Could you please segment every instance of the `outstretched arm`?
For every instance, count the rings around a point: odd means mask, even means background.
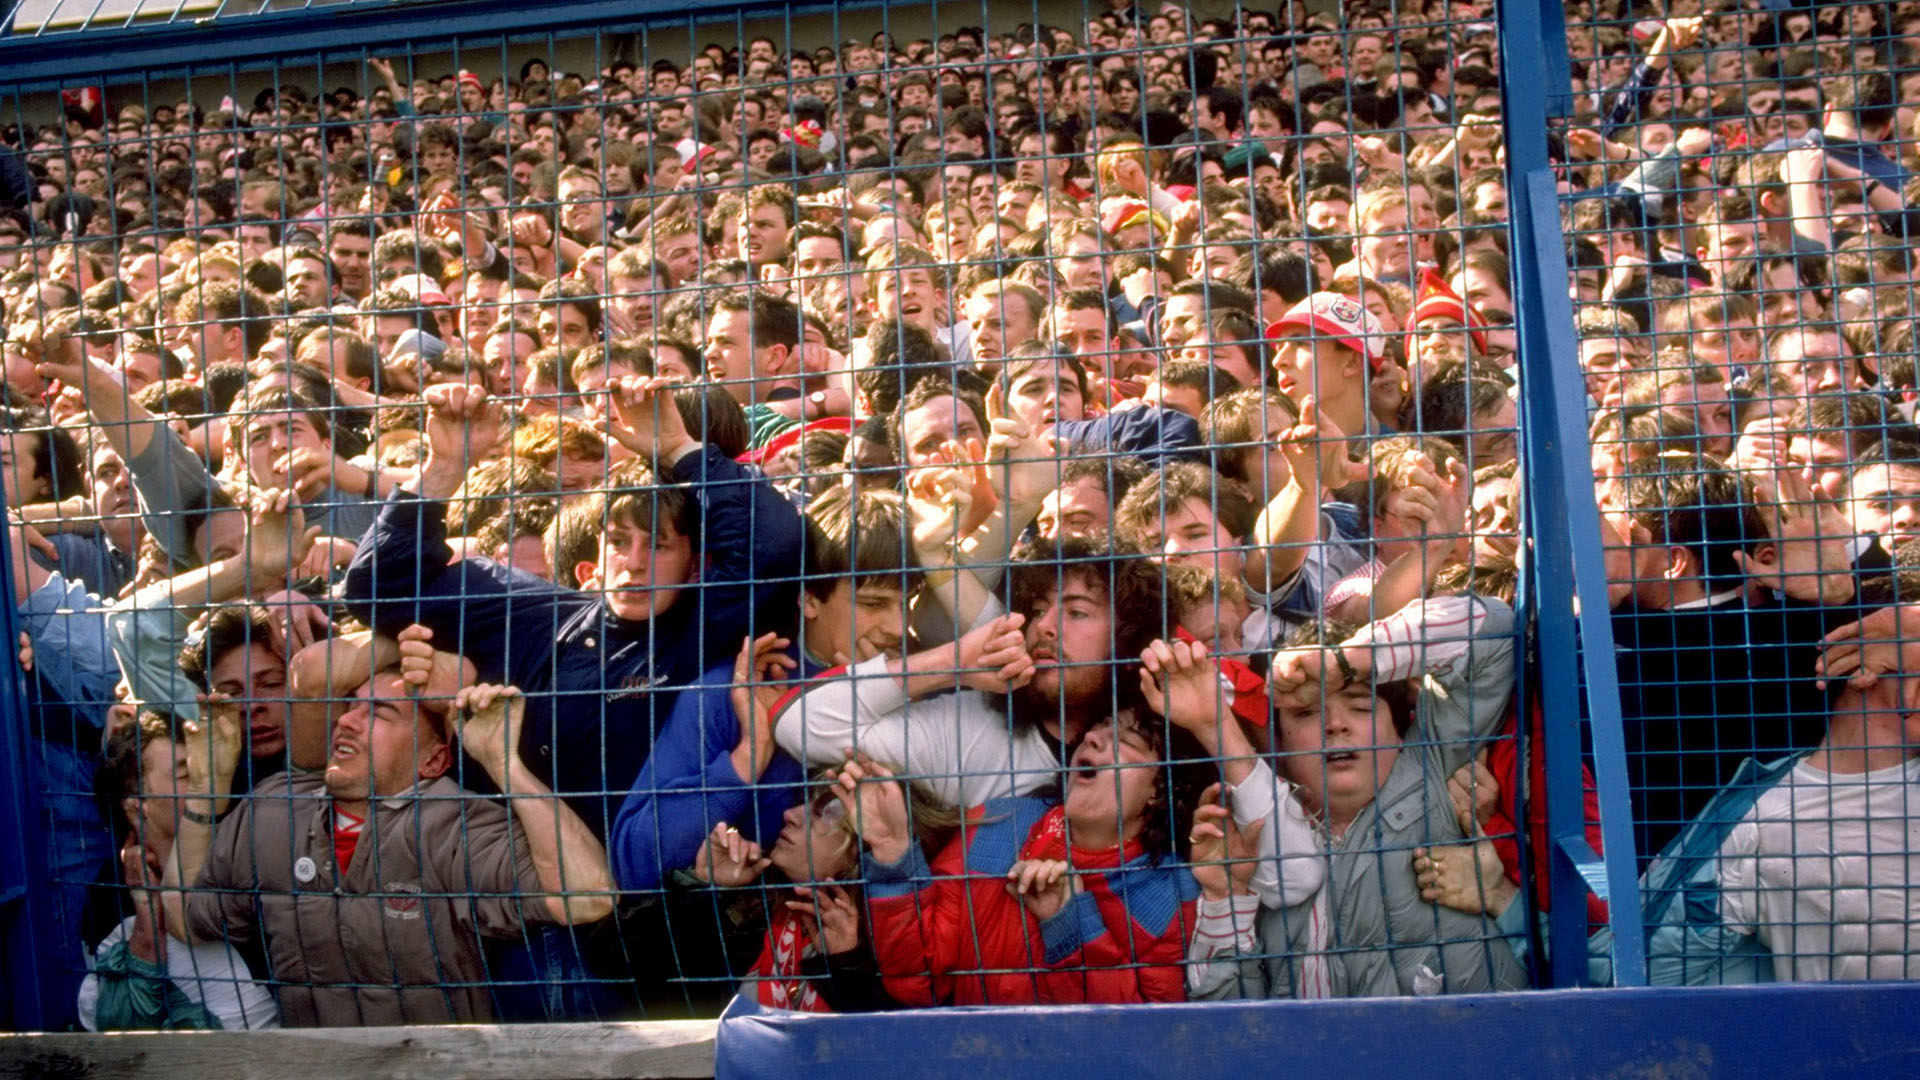
[[[1257,844],[1261,857],[1251,864],[1250,887],[1265,907],[1276,908],[1301,903],[1321,887],[1325,874],[1313,833],[1288,784],[1279,781],[1260,757],[1229,706],[1220,671],[1199,643],[1154,641],[1142,655],[1141,688],[1147,704],[1193,737],[1207,757],[1217,763],[1234,826]]]
[[[194,689],[178,668],[177,658],[192,622],[201,609],[226,603],[244,595],[264,595],[286,588],[287,575],[305,559],[316,531],[306,528],[303,515],[291,502],[286,492],[259,491],[245,512],[248,516],[247,546],[242,552],[148,586],[126,599],[114,603],[104,615],[107,637],[136,698],[153,705],[172,709],[187,717],[194,715]]]
[[[611,385],[611,430],[618,440],[654,466],[659,476],[688,487],[701,506],[702,551],[707,565],[701,575],[701,621],[715,654],[753,629],[756,610],[791,592],[799,573],[804,530],[799,513],[764,476],[694,438],[673,399],[677,384],[666,378],[623,377]]]
[[[143,407],[127,389],[120,373],[103,362],[87,358],[73,340],[42,328],[39,342],[39,374],[81,391],[92,423],[126,464],[142,506],[144,524],[175,564],[186,564],[194,560],[188,532],[215,483],[205,461],[186,446],[170,426]],[[29,326],[44,327],[44,321],[35,321]]]
[[[194,909],[203,911],[210,905],[226,918],[189,922],[187,888],[200,882],[216,840],[216,816],[229,800],[232,779],[242,747],[243,734],[238,709],[223,700],[208,700],[198,721],[184,721],[182,733],[187,749],[187,784],[183,794],[173,850],[164,871],[160,896],[168,934],[189,944],[217,939],[206,927],[212,921],[234,931],[237,892],[231,890],[195,897]],[[246,824],[243,810],[228,826],[236,831]],[[251,900],[240,896],[238,906],[251,907]],[[232,882],[214,881],[214,886],[226,886]]]
[[[1021,631],[1023,616],[1000,616],[949,644],[926,649],[901,658],[873,657],[811,684],[808,690],[776,711],[774,735],[780,747],[795,758],[816,764],[839,765],[844,751],[855,747],[908,766],[909,728],[926,726],[925,739],[915,738],[917,758],[954,744],[953,727],[957,710],[937,707],[954,699],[940,699],[909,715],[908,702],[957,687],[1002,694],[1030,679],[1033,668]],[[947,725],[943,737],[937,716]]]
[[[461,690],[456,700],[456,722],[462,747],[479,762],[509,801],[530,850],[547,911],[554,922],[577,925],[597,921],[612,913],[614,885],[605,849],[577,813],[529,770],[518,753],[525,703],[517,688],[483,684]]]
[[[607,841],[617,882],[626,890],[657,888],[670,870],[687,865],[717,822],[744,826],[752,839],[770,841],[781,814],[793,799],[784,796],[802,774],[799,766],[775,747],[770,713],[796,663],[783,652],[791,643],[775,634],[746,642],[731,671],[732,685],[723,684],[715,671],[676,697],[673,709],[618,814]]]
[[[1263,593],[1273,592],[1298,572],[1306,559],[1310,545],[1319,540],[1320,507],[1325,489],[1346,485],[1355,466],[1348,461],[1345,433],[1320,411],[1314,395],[1307,395],[1300,403],[1301,422],[1274,435],[1285,456],[1290,475],[1256,520],[1243,575],[1248,586]]]

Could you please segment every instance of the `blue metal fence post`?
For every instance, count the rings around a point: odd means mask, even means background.
[[[12,573],[0,573],[0,633],[7,644],[0,664],[0,746],[0,840],[0,969],[5,971],[6,999],[0,1002],[0,1030],[28,1031],[43,1028],[48,1006],[47,994],[56,960],[56,935],[48,908],[44,808],[33,773],[32,728],[26,706],[24,678],[13,643],[18,639],[17,600]],[[11,567],[11,530],[0,526],[0,566]],[[5,513],[4,498],[0,498],[0,517]]]
[[[1598,510],[1593,498],[1584,381],[1579,372],[1555,177],[1546,151],[1549,107],[1569,97],[1563,14],[1553,0],[1504,0],[1497,6],[1504,130],[1525,436],[1524,510],[1531,539],[1529,605],[1536,630],[1535,651],[1545,744],[1552,908],[1549,936],[1555,985],[1577,985],[1585,980],[1588,931],[1585,896],[1590,888],[1608,900],[1617,984],[1644,985],[1645,967],[1620,711]],[[1595,857],[1585,839],[1579,682],[1583,641],[1596,782],[1600,799],[1604,860]]]

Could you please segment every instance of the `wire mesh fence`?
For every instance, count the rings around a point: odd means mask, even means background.
[[[1596,772],[1547,769],[1544,743],[1581,744],[1580,718],[1545,714],[1529,683],[1579,679],[1572,664],[1524,674],[1529,600],[1572,586],[1531,578],[1519,404],[1548,366],[1585,380],[1604,547],[1613,634],[1642,912],[1656,982],[1903,977],[1911,961],[1902,589],[1920,486],[1906,233],[1912,139],[1910,5],[1751,10],[1568,8],[1573,93],[1548,140],[1561,195],[1575,350],[1518,354],[1518,291],[1499,50],[1488,5],[1179,8],[758,9],[553,31],[521,12],[501,32],[394,42],[343,31],[325,50],[0,88],[6,486],[36,850],[50,913],[47,1026],[221,1028],[712,1015],[735,992],[790,1010],[1447,994],[1544,986],[1548,911],[1591,924],[1591,982],[1613,981],[1606,901],[1546,884],[1567,838],[1549,835],[1546,792],[1580,793],[1590,847],[1601,850]]]

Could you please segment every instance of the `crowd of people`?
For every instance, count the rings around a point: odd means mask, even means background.
[[[1920,700],[1920,465],[1910,233],[1920,201],[1920,3],[1568,5],[1573,101],[1547,137],[1560,190],[1576,352],[1517,355],[1512,252],[1497,41],[1487,0],[1366,3],[1201,16],[1116,3],[1069,26],[1010,25],[807,48],[762,37],[577,73],[540,57],[501,71],[375,56],[357,83],[329,91],[282,79],[250,100],[69,100],[63,122],[9,129],[0,165],[5,384],[0,453],[36,785],[68,1022],[96,1029],[357,1025],[658,1015],[742,995],[788,1010],[1477,993],[1538,985],[1546,910],[1545,717],[1514,689],[1524,656],[1519,391],[1547,370],[1585,385],[1604,554],[1613,635],[1652,978],[1666,984],[1903,977],[1916,971],[1911,718]],[[1606,904],[1589,897],[1594,982],[1612,980]]]

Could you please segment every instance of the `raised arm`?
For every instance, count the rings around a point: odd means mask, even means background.
[[[1512,689],[1514,657],[1513,610],[1498,599],[1474,595],[1451,595],[1421,600],[1364,627],[1340,646],[1348,659],[1376,685],[1426,675],[1447,688],[1447,698],[1456,708],[1421,710],[1433,738],[1443,741],[1490,737],[1503,721]]]
[[[701,506],[701,529],[706,566],[701,575],[701,621],[710,639],[709,654],[722,653],[752,629],[757,609],[779,610],[778,600],[792,596],[800,573],[804,530],[798,510],[762,475],[693,438],[672,396],[678,385],[666,378],[624,377],[611,385],[612,425],[618,440],[652,463],[658,476],[689,486]]]
[[[21,629],[31,644],[33,662],[28,668],[30,685],[37,685],[40,701],[57,704],[103,731],[106,725],[106,710],[114,703],[114,690],[121,673],[112,653],[98,601],[81,585],[54,573],[34,592],[25,596],[19,612]],[[78,732],[74,733],[74,746],[86,745]]]
[[[671,478],[692,487],[701,505],[706,567],[701,576],[702,621],[717,652],[724,652],[753,628],[756,611],[765,623],[778,624],[787,621],[773,601],[785,597],[790,612],[800,573],[804,528],[798,511],[762,476],[729,458],[717,448],[696,444],[667,470]]]
[[[947,999],[952,990],[952,946],[965,938],[969,916],[958,879],[936,878],[918,841],[913,836],[905,788],[885,765],[864,758],[847,763],[835,785],[837,797],[865,846],[861,864],[876,965],[888,996],[908,1006],[933,1006]]]
[[[218,511],[247,514],[247,542],[243,551],[155,583],[112,605],[104,615],[107,636],[135,697],[158,707],[168,708],[190,718],[195,712],[195,689],[178,669],[177,658],[193,621],[203,609],[286,588],[287,575],[304,560],[314,540],[299,509],[291,505],[287,492],[258,491],[247,509]]]
[[[455,560],[447,529],[447,502],[465,478],[469,461],[487,453],[499,439],[500,407],[477,388],[444,385],[428,388],[430,457],[411,488],[405,486],[386,502],[359,545],[342,583],[341,598],[356,618],[392,637],[414,623],[430,628],[443,648],[458,651],[476,664],[481,679],[523,678],[508,652],[512,643],[552,635],[558,616],[555,610],[593,602],[582,594],[485,560]]]
[[[1014,545],[1037,517],[1048,495],[1059,487],[1063,461],[1060,445],[1048,430],[1034,430],[1010,412],[1006,404],[1004,383],[996,383],[985,398],[990,432],[986,446],[986,475],[996,506],[983,525],[963,540],[956,562],[968,566],[983,585],[990,589],[1000,582]]]
[[[1250,873],[1250,887],[1263,906],[1277,908],[1301,903],[1323,886],[1325,871],[1313,833],[1288,784],[1279,781],[1254,747],[1231,709],[1219,669],[1208,657],[1206,646],[1198,643],[1154,641],[1142,655],[1141,688],[1147,704],[1194,738],[1208,759],[1217,763],[1226,791],[1236,829],[1257,838],[1260,854]]]
[[[970,470],[949,466],[919,468],[909,477],[906,502],[911,518],[913,539],[917,560],[926,573],[924,595],[930,602],[916,606],[913,619],[916,638],[928,645],[946,644],[960,636],[994,606],[993,595],[980,574],[963,569],[966,556],[961,528],[971,506]]]
[[[1320,507],[1325,489],[1345,485],[1350,479],[1345,434],[1319,410],[1315,398],[1308,394],[1300,404],[1302,422],[1275,435],[1289,465],[1289,478],[1258,516],[1248,549],[1244,575],[1247,586],[1263,593],[1273,592],[1297,573],[1306,560],[1309,547],[1319,540]]]
[[[746,643],[732,668],[716,669],[675,699],[674,706],[613,825],[607,842],[615,876],[623,890],[658,888],[668,870],[689,865],[709,831],[720,821],[744,827],[751,839],[771,842],[771,832],[804,775],[796,762],[775,748],[771,713],[796,662],[782,652],[791,643],[769,633]]]
[[[805,764],[839,765],[850,748],[896,763],[923,783],[931,794],[950,805],[978,805],[994,794],[1006,794],[1011,769],[1016,787],[1031,788],[1033,779],[1023,774],[1042,767],[1039,753],[1013,739],[1008,722],[980,693],[945,694],[914,701],[957,688],[1001,695],[1030,678],[1034,666],[1025,649],[1020,616],[1001,616],[950,644],[900,658],[876,657],[814,681],[806,692],[788,700],[775,716],[775,739],[782,749]],[[1057,770],[1057,760],[1045,766]]]
[[[380,78],[381,85],[388,89],[394,107],[401,116],[414,116],[412,95],[397,77],[392,60],[382,57],[368,57],[367,67]]]
[[[1829,158],[1825,151],[1817,147],[1805,147],[1787,151],[1781,166],[1782,179],[1787,184],[1791,227],[1796,235],[1827,250],[1832,248],[1832,234],[1823,180]]]
[[[1242,966],[1258,952],[1257,919],[1261,903],[1251,887],[1252,877],[1263,854],[1259,838],[1266,824],[1262,819],[1243,827],[1236,811],[1224,804],[1222,785],[1214,784],[1203,793],[1193,815],[1189,837],[1189,864],[1201,891],[1187,953],[1187,991],[1190,998],[1231,996],[1227,988],[1249,976],[1260,982]]]
[[[319,638],[303,646],[289,645],[294,651],[288,662],[288,676],[290,747],[295,767],[314,767],[320,763],[299,761],[303,746],[324,745],[334,719],[347,709],[356,689],[368,681],[374,673],[401,661],[395,640],[365,630]]]
[[[506,797],[529,848],[546,910],[554,922],[576,925],[595,922],[612,913],[614,886],[606,851],[582,819],[527,768],[518,750],[525,703],[516,688],[482,684],[463,689],[456,700],[455,723],[462,748],[481,765]]]
[[[237,929],[234,922],[253,906],[250,897],[239,896],[223,869],[234,865],[230,856],[214,860],[222,870],[207,875],[209,855],[221,839],[230,850],[248,829],[250,819],[244,807],[226,823],[227,834],[216,838],[216,818],[230,798],[232,778],[242,751],[244,736],[238,709],[226,701],[209,700],[200,720],[184,721],[182,731],[187,751],[187,780],[182,796],[173,850],[164,870],[160,896],[168,934],[187,943],[221,940],[221,931]],[[189,897],[188,886],[199,886],[208,877],[214,892],[200,892]]]
[[[37,321],[28,325],[42,327],[38,339],[37,371],[43,378],[57,381],[79,392],[85,401],[91,421],[121,457],[130,462],[143,455],[165,424],[134,400],[118,371],[102,361],[85,356],[77,342]]]
[[[1443,473],[1425,454],[1415,454],[1387,500],[1387,516],[1398,521],[1406,534],[1420,537],[1408,550],[1393,560],[1381,575],[1350,595],[1329,604],[1328,616],[1341,621],[1365,622],[1399,610],[1425,596],[1459,544],[1466,528],[1468,478],[1464,464],[1455,462],[1450,473]]]
[[[1673,53],[1690,48],[1699,37],[1704,25],[1702,16],[1672,18],[1666,21],[1645,57],[1635,67],[1627,83],[1618,90],[1614,99],[1603,110],[1608,129],[1635,121],[1639,116],[1647,96],[1653,92],[1671,64]]]
[[[202,508],[216,483],[204,460],[184,444],[171,426],[144,408],[127,389],[119,372],[103,362],[88,358],[70,338],[48,336],[40,340],[39,374],[80,390],[94,426],[126,464],[141,505],[145,526],[177,566],[194,562],[189,537],[193,514]]]

